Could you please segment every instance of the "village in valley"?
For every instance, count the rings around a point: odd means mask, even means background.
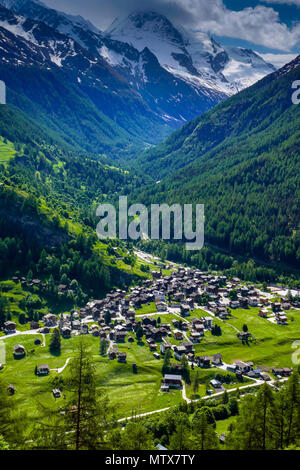
[[[292,372],[292,343],[298,338],[300,309],[299,292],[276,286],[258,287],[235,278],[229,279],[221,275],[180,266],[158,263],[157,270],[151,271],[151,276],[129,290],[116,289],[107,294],[105,298],[87,302],[84,307],[58,315],[47,313],[38,321],[32,320],[26,331],[18,331],[16,323],[11,320],[4,323],[0,343],[6,342],[6,354],[7,362],[0,365],[1,373],[8,373],[11,378],[10,393],[24,395],[21,376],[14,382],[14,369],[15,363],[22,376],[22,361],[27,361],[25,369],[30,376],[30,387],[43,376],[45,380],[51,380],[44,389],[44,396],[57,400],[64,396],[57,377],[63,376],[72,358],[72,342],[82,335],[88,336],[94,357],[98,356],[97,371],[116,400],[121,397],[128,401],[118,416],[123,419],[134,412],[150,412],[171,406],[183,399],[188,402],[202,398],[217,397],[228,391],[239,390],[243,392],[260,385],[266,381],[272,385],[286,379]],[[63,342],[68,350],[65,355],[51,355],[47,347],[54,330],[58,330]],[[14,278],[15,283],[26,283],[25,279]],[[39,285],[40,280],[33,280],[32,285]],[[167,276],[163,272],[166,268],[170,269]],[[66,286],[60,285],[59,289],[63,292]],[[44,362],[38,362],[40,356]]]

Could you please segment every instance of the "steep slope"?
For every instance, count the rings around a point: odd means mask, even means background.
[[[39,127],[16,109],[1,104],[0,109],[0,149],[6,151],[6,158],[0,161],[0,279],[12,277],[17,271],[24,276],[30,271],[32,276],[37,277],[51,287],[50,296],[57,303],[66,301],[57,295],[57,285],[65,282],[69,286],[74,279],[77,285],[75,298],[68,300],[80,306],[89,296],[98,297],[115,285],[121,285],[143,275],[138,266],[133,268],[134,256],[129,256],[127,248],[120,243],[113,247],[111,243],[102,243],[97,239],[95,229],[97,223],[95,213],[97,205],[108,197],[113,197],[116,191],[126,194],[141,184],[141,179],[135,175],[109,166],[89,157],[85,154],[75,153],[62,148]]]
[[[183,77],[176,76],[170,71],[161,66],[155,55],[147,48],[138,49],[134,46],[114,39],[81,22],[62,13],[48,8],[42,4],[27,0],[11,1],[1,0],[0,3],[3,3],[18,14],[31,18],[36,21],[41,21],[57,31],[66,35],[87,50],[97,60],[103,61],[120,76],[124,77],[127,84],[146,106],[145,113],[152,113],[152,117],[156,122],[157,131],[152,133],[148,138],[149,143],[155,143],[155,135],[161,139],[166,132],[170,132],[169,128],[176,128],[197,115],[207,110],[228,96],[224,91],[219,89],[212,83],[207,87],[200,83],[192,84]],[[142,136],[148,126],[140,126],[146,128],[141,132]],[[231,93],[237,90],[233,86]],[[130,120],[132,113],[127,113]]]
[[[95,56],[84,48],[73,39],[42,23],[15,14],[0,6],[0,41],[2,60],[0,66],[0,75],[7,85],[8,91],[7,95],[8,103],[17,106],[46,127],[57,133],[68,142],[94,152],[104,152],[110,150],[117,152],[127,151],[135,145],[143,146],[147,142],[157,142],[168,130],[164,120],[155,114],[123,77],[119,75],[99,56]]]
[[[141,51],[146,47],[155,55],[162,66],[176,77],[185,81],[199,90],[204,90],[229,96],[241,89],[252,84],[274,70],[273,66],[267,63],[260,57],[252,51],[236,47],[224,48],[208,35],[199,31],[196,35],[180,26],[174,26],[166,17],[155,12],[136,12],[121,20],[115,20],[105,33],[111,38],[127,43]]]
[[[252,51],[248,51],[237,48],[227,51],[206,34],[199,33],[196,37],[175,26],[165,17],[154,12],[140,12],[131,14],[128,18],[115,22],[104,34],[80,17],[73,17],[49,8],[39,2],[31,0],[0,0],[2,4],[18,14],[44,23],[74,40],[95,57],[103,59],[113,69],[126,80],[130,86],[156,117],[157,121],[156,138],[160,139],[164,133],[169,132],[170,128],[177,128],[194,117],[208,110],[219,102],[274,70],[272,66],[266,63]],[[150,125],[151,133],[145,140],[150,143],[155,142],[155,136]],[[132,113],[128,113],[129,119]]]
[[[300,78],[300,57],[277,72],[265,78],[258,83],[221,104],[203,116],[193,121],[172,136],[162,145],[142,157],[141,166],[156,179],[166,178],[137,197],[141,200],[155,202],[205,203],[206,215],[206,241],[233,253],[274,261],[280,261],[299,267],[300,257],[299,207],[300,197],[300,160],[299,156],[300,142],[300,106],[292,104],[292,83]],[[178,167],[183,169],[174,172]]]

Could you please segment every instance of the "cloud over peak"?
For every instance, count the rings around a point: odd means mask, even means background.
[[[80,14],[94,22],[99,28],[106,29],[115,17],[121,18],[135,11],[155,11],[165,15],[173,22],[192,29],[206,32],[214,35],[245,40],[257,45],[286,52],[290,51],[300,43],[300,21],[296,22],[290,27],[280,20],[279,14],[273,7],[276,3],[300,5],[300,0],[257,0],[256,7],[247,7],[237,11],[228,9],[223,0],[165,0],[121,0],[73,0],[43,0],[48,6],[74,14]]]

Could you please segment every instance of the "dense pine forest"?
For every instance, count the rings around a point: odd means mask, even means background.
[[[120,192],[127,194],[140,185],[144,178],[109,165],[107,161],[85,153],[77,153],[62,145],[58,138],[49,136],[40,128],[26,119],[20,112],[6,107],[1,107],[1,135],[0,148],[1,152],[0,175],[0,270],[2,279],[8,279],[17,275],[25,277],[29,280],[37,278],[44,282],[43,295],[49,300],[59,300],[57,285],[61,284],[69,286],[71,291],[69,300],[71,305],[83,305],[89,297],[101,296],[113,286],[128,283],[144,274],[133,268],[134,258],[132,251],[119,241],[104,243],[98,241],[95,231],[97,221],[95,216],[96,206]],[[8,307],[1,306],[1,324],[12,317]],[[118,262],[116,258],[126,261]],[[28,308],[28,316],[32,316]]]
[[[193,121],[174,134],[163,144],[141,156],[140,163],[145,172],[161,181],[136,194],[136,198],[144,201],[148,204],[163,201],[169,203],[204,203],[206,215],[205,238],[207,244],[225,251],[229,255],[236,255],[272,264],[272,268],[276,270],[283,264],[298,269],[300,260],[299,211],[299,161],[299,134],[300,107],[291,103],[292,83],[300,77],[299,57],[293,63],[219,105],[203,116]],[[228,259],[222,258],[222,263],[228,267]]]

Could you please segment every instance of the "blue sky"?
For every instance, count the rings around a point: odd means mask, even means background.
[[[224,0],[223,2],[228,9],[235,11],[240,11],[248,7],[254,8],[258,6],[265,6],[274,9],[279,15],[279,20],[284,24],[286,24],[290,29],[295,22],[300,22],[300,1],[295,0],[295,4],[287,2],[282,1],[276,2],[269,1],[245,0]],[[255,48],[261,52],[276,52],[277,49],[261,46]],[[237,45],[236,41],[229,38],[224,38],[224,42],[227,43]],[[298,45],[291,48],[291,52],[292,51],[300,53],[300,39]],[[244,41],[243,45],[247,46],[247,41]],[[254,44],[249,42],[250,47],[253,47]]]
[[[266,2],[254,0],[224,0],[224,3],[229,9],[239,11],[246,7],[254,7],[259,5],[263,5],[270,6],[278,12],[280,16],[280,20],[284,22],[290,26],[298,17],[298,21],[300,21],[300,9],[299,11],[300,2],[291,3],[287,2]]]
[[[300,0],[141,0],[42,0],[49,6],[65,12],[77,15],[79,14],[93,22],[100,30],[105,30],[116,17],[123,17],[135,10],[149,10],[156,11],[165,15],[176,24],[180,24],[188,30],[199,31],[205,31],[225,45],[248,47],[256,51],[275,64],[281,65],[287,62],[300,53]]]

